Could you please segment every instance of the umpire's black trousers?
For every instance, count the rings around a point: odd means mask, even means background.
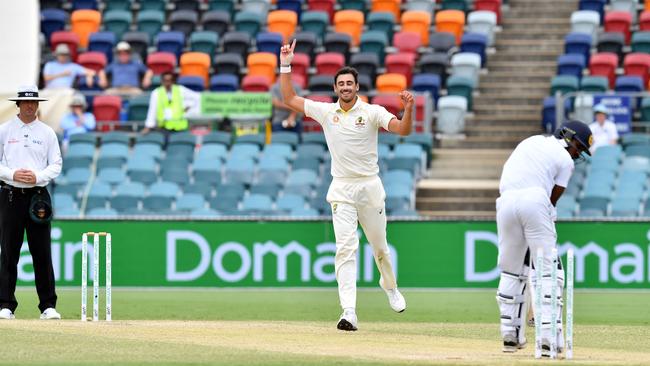
[[[56,307],[55,281],[51,255],[51,223],[43,224],[36,223],[30,219],[29,210],[31,199],[38,189],[47,195],[47,189],[40,187],[25,189],[15,188],[5,185],[0,190],[0,308],[7,308],[14,312],[18,305],[15,295],[17,276],[17,267],[24,238],[26,231],[29,248],[32,257],[37,291],[39,298],[39,308],[41,312],[50,307]]]

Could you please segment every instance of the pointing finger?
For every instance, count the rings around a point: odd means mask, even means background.
[[[292,43],[291,46],[290,51],[293,52],[295,48],[296,44],[296,39],[294,38]]]

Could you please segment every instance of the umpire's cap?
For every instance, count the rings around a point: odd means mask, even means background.
[[[591,156],[589,149],[593,142],[593,136],[591,130],[588,125],[580,121],[576,120],[571,120],[563,123],[555,132],[555,137],[558,138],[563,139],[568,142],[573,138],[578,141],[578,143],[582,145],[584,152]]]

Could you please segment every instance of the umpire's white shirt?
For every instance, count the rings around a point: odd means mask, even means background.
[[[382,106],[365,103],[359,97],[351,109],[346,112],[342,110],[339,103],[328,103],[318,102],[306,99],[304,105],[305,115],[312,118],[322,125],[332,159],[331,173],[334,178],[353,178],[374,176],[379,173],[378,160],[378,131],[381,126],[387,130],[390,120],[396,117]]]
[[[537,135],[527,138],[518,145],[504,165],[499,188],[501,195],[508,191],[532,188],[542,188],[547,194],[549,198],[555,185],[566,187],[574,169],[574,162],[564,146],[562,141],[552,136]]]
[[[17,116],[0,126],[0,180],[16,187],[27,188],[35,185],[27,184],[13,181],[14,171],[21,169],[28,169],[36,174],[36,186],[45,186],[60,174],[62,166],[62,159],[57,137],[52,128],[37,119],[31,123],[25,124]]]

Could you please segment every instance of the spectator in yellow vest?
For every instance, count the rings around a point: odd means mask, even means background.
[[[187,130],[189,126],[185,113],[198,103],[200,94],[193,91],[181,85],[177,85],[175,74],[171,72],[166,72],[161,75],[161,86],[157,88],[151,93],[149,107],[145,123],[145,127],[142,132],[146,134],[153,129],[158,129],[165,133],[183,131]]]

